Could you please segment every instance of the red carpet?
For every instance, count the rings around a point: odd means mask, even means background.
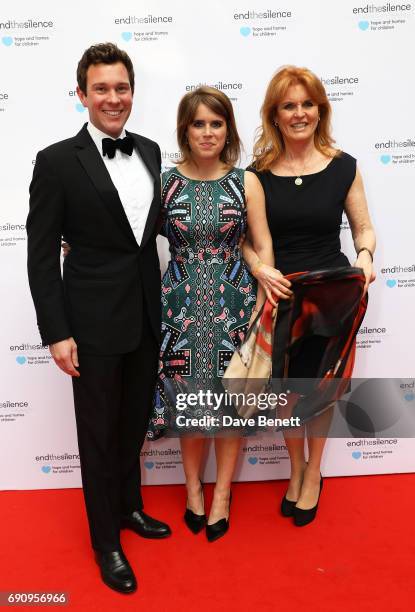
[[[87,528],[80,490],[5,492],[1,494],[0,529],[0,591],[67,591],[71,602],[62,609],[104,612],[121,610],[160,611],[214,610],[241,611],[327,611],[402,612],[412,608],[415,597],[415,523],[413,515],[415,493],[413,475],[395,475],[326,479],[316,521],[307,527],[297,528],[278,514],[278,503],[286,488],[286,481],[234,484],[230,532],[212,545],[207,542],[203,533],[195,536],[189,532],[182,521],[185,498],[183,486],[144,487],[146,510],[158,518],[168,520],[174,532],[172,537],[163,541],[147,541],[130,532],[123,532],[123,547],[138,577],[140,590],[133,595],[119,595],[102,584],[89,547]],[[211,500],[211,485],[206,487],[206,500]]]

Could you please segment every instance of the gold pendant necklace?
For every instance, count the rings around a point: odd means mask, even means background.
[[[287,157],[286,158],[287,164],[288,162],[289,167],[293,174],[293,175],[297,177],[295,178],[294,182],[296,186],[300,186],[303,184],[303,180],[300,175],[304,175],[308,162],[310,161],[313,154],[313,152],[309,159],[305,162],[301,172],[298,176],[296,172],[292,165],[289,161]]]

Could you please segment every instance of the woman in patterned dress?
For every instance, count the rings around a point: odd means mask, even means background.
[[[222,410],[198,401],[196,406],[187,406],[181,414],[169,400],[171,384],[182,385],[185,391],[216,389],[236,346],[243,340],[252,314],[262,305],[266,295],[262,289],[256,292],[256,284],[243,261],[239,244],[249,225],[254,248],[261,260],[273,265],[272,243],[266,220],[263,192],[256,175],[234,167],[240,155],[240,141],[237,131],[231,102],[224,93],[214,88],[201,87],[183,96],[178,109],[177,135],[182,158],[176,167],[164,173],[162,179],[163,233],[169,241],[171,259],[162,281],[162,332],[159,375],[153,418],[150,427],[155,433],[167,425],[181,436],[181,449],[187,489],[186,524],[196,534],[206,525],[207,538],[212,541],[225,534],[229,525],[230,488],[238,455],[240,440],[238,436],[215,436],[217,476],[209,517],[206,522],[202,484],[200,480],[206,435],[211,432],[210,424],[193,429],[185,424],[186,417],[196,417],[198,425],[203,417],[219,418]],[[281,289],[286,289],[282,278]]]

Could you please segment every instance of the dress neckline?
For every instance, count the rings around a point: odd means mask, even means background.
[[[174,170],[182,177],[189,181],[200,183],[209,183],[216,182],[222,180],[236,169],[233,167],[227,172],[223,175],[219,177],[216,179],[193,179],[185,175],[180,171],[178,167],[177,166]]]
[[[276,174],[270,170],[270,174],[275,177],[285,179],[283,178],[291,179],[295,178],[298,176],[302,178],[307,177],[315,176],[324,172],[331,166],[334,161],[338,156],[333,156],[327,165],[321,170],[320,171],[308,174],[294,175],[280,175]]]

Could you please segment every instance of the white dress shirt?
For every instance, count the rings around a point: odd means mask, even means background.
[[[118,194],[137,242],[141,243],[148,214],[154,194],[154,181],[150,173],[135,147],[131,157],[117,149],[113,159],[109,159],[106,155],[103,160]],[[90,121],[86,127],[100,154],[102,157],[102,138],[112,138],[98,129]],[[125,129],[119,137],[123,139],[126,135]]]

